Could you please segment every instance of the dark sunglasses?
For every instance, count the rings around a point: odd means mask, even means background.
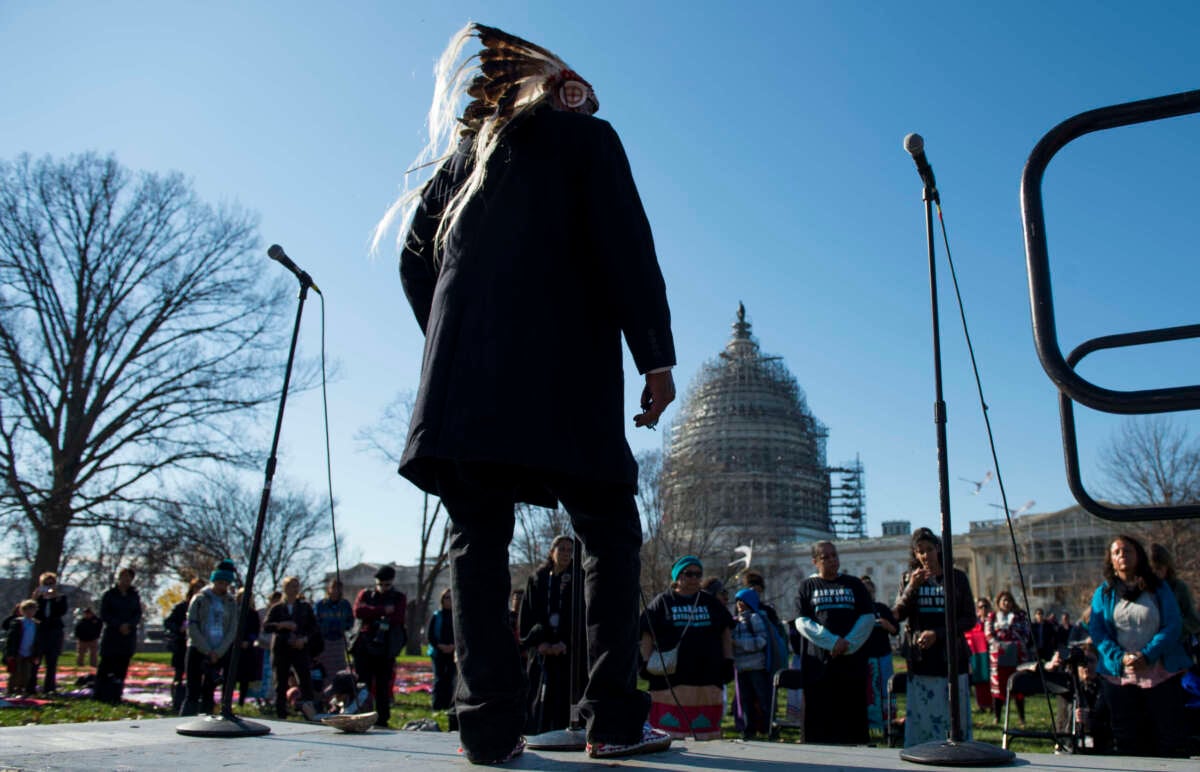
[[[683,571],[680,575],[681,577],[694,578],[699,578],[702,576],[702,572],[696,571]]]

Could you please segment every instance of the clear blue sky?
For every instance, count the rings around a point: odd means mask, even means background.
[[[1032,146],[1054,124],[1082,110],[1200,87],[1200,7],[1193,3],[1044,2],[982,3],[454,2],[0,3],[0,67],[5,73],[0,152],[63,155],[84,150],[111,151],[129,168],[183,172],[209,201],[236,201],[260,213],[264,245],[278,241],[314,277],[326,295],[329,351],[341,367],[331,391],[333,471],[344,543],[351,557],[408,562],[416,555],[419,497],[389,467],[360,452],[354,438],[396,394],[416,388],[422,340],[399,286],[393,253],[370,260],[366,241],[421,145],[435,59],[452,33],[470,19],[498,26],[552,48],[596,86],[602,110],[623,137],[655,234],[673,310],[681,391],[726,341],[740,299],[765,351],[782,356],[828,429],[831,463],[862,455],[872,536],[886,518],[936,525],[937,499],[927,276],[920,182],[900,143],[907,132],[922,132],[937,175],[1012,507],[1034,498],[1039,512],[1071,504],[1062,469],[1055,394],[1033,352],[1018,195],[1020,172]],[[1052,164],[1045,187],[1060,336],[1064,350],[1097,335],[1196,321],[1197,117],[1082,139]],[[998,514],[995,482],[976,498],[958,477],[979,478],[992,466],[952,296],[943,281],[943,335],[954,517],[958,526]],[[1086,374],[1113,389],[1196,383],[1195,344],[1092,356]],[[325,489],[319,393],[288,402],[279,478]],[[1083,410],[1081,436],[1087,465],[1119,421]],[[301,343],[304,356],[319,352],[319,307],[309,303]],[[634,451],[658,446],[662,437],[629,426]],[[530,389],[553,377],[553,351],[544,372],[526,373]],[[634,414],[639,385],[629,363],[628,415]],[[263,272],[282,270],[263,257]]]

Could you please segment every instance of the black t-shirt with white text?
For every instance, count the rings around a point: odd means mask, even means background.
[[[868,591],[860,580],[850,575],[839,575],[831,581],[815,575],[802,581],[798,592],[796,604],[797,617],[809,619],[820,624],[831,633],[844,638],[863,615],[874,615],[873,604]],[[831,658],[829,650],[822,649],[805,638],[802,670],[821,670]],[[861,656],[861,651],[849,656]]]
[[[733,628],[735,623],[727,608],[715,597],[702,591],[693,596],[683,596],[669,590],[653,598],[642,615],[640,626],[643,633],[653,631],[659,647],[664,651],[679,646],[677,671],[670,679],[672,684],[707,685],[721,685],[723,660],[722,639],[724,632]],[[650,690],[667,688],[662,677],[650,676]]]

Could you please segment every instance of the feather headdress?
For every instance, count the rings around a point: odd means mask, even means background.
[[[451,38],[436,67],[434,95],[428,118],[429,141],[406,176],[405,193],[392,205],[376,228],[372,246],[373,251],[397,222],[408,223],[420,197],[421,186],[410,185],[410,174],[439,164],[453,154],[460,139],[469,140],[474,161],[471,173],[447,204],[435,238],[439,248],[468,200],[482,187],[487,164],[505,127],[517,116],[548,101],[555,109],[593,114],[600,106],[592,86],[549,50],[499,29],[471,22]],[[460,62],[463,49],[471,38],[477,38],[484,48]],[[465,96],[471,99],[460,112],[459,106]],[[396,234],[401,248],[404,233]]]

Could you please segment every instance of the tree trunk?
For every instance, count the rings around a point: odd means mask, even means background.
[[[41,525],[36,528],[38,538],[36,551],[29,580],[29,589],[31,593],[37,582],[37,578],[47,571],[57,573],[65,544],[66,528],[65,522],[69,521],[69,516],[64,520],[60,513],[48,513],[45,519],[46,525]]]

